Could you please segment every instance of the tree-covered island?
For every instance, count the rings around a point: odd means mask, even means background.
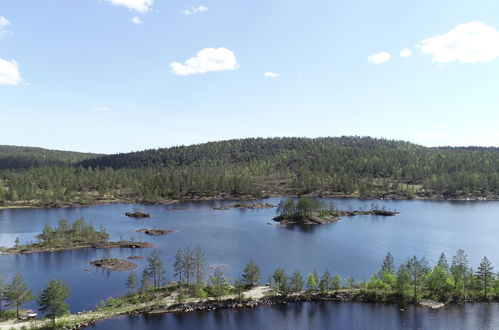
[[[342,216],[368,215],[391,216],[398,214],[398,212],[385,209],[384,207],[380,209],[372,205],[371,209],[367,210],[337,210],[333,202],[326,202],[313,198],[302,197],[296,201],[290,198],[281,200],[277,209],[277,216],[273,218],[273,220],[282,224],[301,224],[306,225],[325,224],[340,220]]]
[[[98,231],[90,224],[86,223],[84,219],[80,218],[72,223],[67,219],[61,218],[57,226],[53,227],[49,225],[45,225],[43,232],[36,236],[38,242],[26,244],[19,244],[19,239],[16,239],[16,244],[12,247],[0,247],[0,253],[14,254],[23,253],[48,252],[62,250],[67,250],[87,248],[151,248],[155,245],[145,242],[140,242],[129,240],[109,241],[110,236],[102,226]]]

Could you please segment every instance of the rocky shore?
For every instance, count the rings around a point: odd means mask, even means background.
[[[274,221],[278,222],[283,225],[293,224],[308,225],[312,225],[327,224],[332,222],[341,220],[341,217],[348,216],[366,215],[383,216],[394,216],[400,213],[398,212],[387,210],[374,209],[369,211],[357,210],[350,211],[346,210],[342,210],[330,211],[322,213],[314,213],[308,216],[298,215],[299,214],[284,215],[280,215],[273,218]]]

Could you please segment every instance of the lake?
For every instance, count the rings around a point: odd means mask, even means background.
[[[317,329],[366,329],[375,330],[398,329],[415,329],[422,330],[431,329],[448,330],[471,329],[499,329],[499,304],[495,303],[487,304],[473,304],[448,306],[440,310],[433,310],[411,306],[406,307],[402,310],[396,305],[357,303],[318,302],[308,302],[275,306],[236,310],[221,310],[206,312],[197,312],[176,314],[125,316],[114,319],[102,321],[87,328],[95,330],[172,329],[181,330],[200,329],[207,330],[284,329],[302,330]]]
[[[443,251],[450,258],[460,247],[467,253],[472,267],[476,269],[481,258],[486,254],[497,269],[499,265],[499,239],[499,202],[476,201],[470,202],[430,201],[363,201],[355,199],[332,199],[339,209],[371,207],[371,203],[402,213],[393,217],[367,216],[345,217],[342,221],[320,226],[280,226],[271,222],[275,209],[242,210],[234,209],[223,211],[213,209],[233,202],[208,201],[183,203],[174,205],[143,205],[141,211],[151,213],[152,218],[140,219],[129,218],[123,215],[138,205],[114,204],[85,207],[46,209],[20,209],[0,210],[0,245],[12,247],[17,236],[24,243],[34,240],[45,224],[55,225],[62,216],[74,221],[81,216],[97,228],[102,224],[114,239],[141,239],[157,244],[167,267],[166,280],[173,280],[172,264],[175,252],[179,248],[200,246],[204,251],[209,266],[223,265],[226,276],[232,278],[239,276],[244,265],[252,258],[261,268],[263,281],[278,266],[290,272],[297,268],[306,274],[315,270],[321,272],[327,269],[344,277],[353,276],[358,280],[367,280],[376,271],[387,252],[392,252],[396,265],[414,255],[427,257],[432,266]],[[104,256],[105,250],[86,249],[49,253],[0,256],[0,273],[8,280],[19,271],[36,294],[51,277],[65,279],[73,294],[68,301],[72,312],[93,309],[100,300],[126,293],[125,282],[129,272],[115,272],[92,267],[89,262]],[[110,253],[112,257],[126,257],[132,255],[148,256],[152,249],[112,249]],[[141,228],[175,229],[176,233],[162,236],[148,236],[134,232]],[[136,270],[139,275],[146,260],[134,260],[140,266]],[[262,202],[278,205],[279,199],[268,199]],[[187,208],[178,211],[173,208]]]

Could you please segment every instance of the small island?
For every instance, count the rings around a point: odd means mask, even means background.
[[[324,202],[316,199],[303,197],[296,202],[292,199],[286,199],[281,201],[277,209],[278,215],[272,219],[281,224],[293,224],[310,225],[325,224],[340,220],[342,216],[370,215],[383,216],[393,216],[400,213],[399,212],[383,209],[385,208],[380,209],[373,207],[369,210],[337,210],[332,202],[327,204]]]
[[[39,242],[22,245],[16,239],[16,245],[10,248],[0,247],[0,253],[11,254],[21,254],[44,252],[52,252],[56,251],[89,248],[151,248],[155,247],[152,243],[123,240],[117,241],[109,241],[110,236],[102,226],[98,231],[91,225],[86,223],[84,219],[79,218],[71,224],[66,218],[60,219],[57,227],[52,227],[46,224],[41,234],[36,236]]]
[[[134,209],[133,207],[133,212],[127,212],[126,211],[125,216],[138,219],[139,218],[148,218],[152,216],[148,213],[146,213],[142,212],[140,207],[135,207]]]
[[[131,262],[123,259],[113,258],[106,258],[102,259],[96,260],[90,262],[91,265],[98,267],[109,269],[115,271],[126,271],[131,270],[137,267],[137,264]]]
[[[176,232],[174,230],[156,229],[148,229],[142,228],[135,231],[138,232],[144,233],[147,235],[162,235],[174,233]]]
[[[257,209],[270,208],[274,208],[275,206],[271,204],[267,203],[256,203],[252,204],[242,203],[237,203],[235,204],[219,207],[212,208],[215,210],[228,210],[232,208],[245,209]]]

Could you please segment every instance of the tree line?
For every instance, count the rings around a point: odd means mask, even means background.
[[[406,198],[417,196],[446,198],[495,197],[499,196],[499,148],[429,148],[405,142],[364,137],[310,138],[241,139],[104,156],[93,155],[59,156],[60,162],[32,162],[31,166],[12,163],[0,167],[0,203],[27,201],[44,205],[55,205],[67,203],[89,204],[98,200],[126,198],[144,202],[153,202],[166,199],[208,197],[224,195],[261,197],[270,194],[306,194],[310,193],[370,197],[379,197],[392,194]],[[2,151],[0,147],[0,163],[2,163]]]
[[[11,283],[5,283],[2,277],[0,277],[0,317],[4,318],[9,317],[8,311],[4,310],[4,304],[8,307],[15,307],[15,317],[20,318],[20,309],[23,305],[36,299],[40,311],[44,313],[46,317],[51,318],[53,329],[56,325],[56,317],[69,313],[69,307],[65,301],[70,297],[70,291],[63,280],[51,279],[43,290],[35,297],[24,280],[21,274],[17,273],[12,279]]]

